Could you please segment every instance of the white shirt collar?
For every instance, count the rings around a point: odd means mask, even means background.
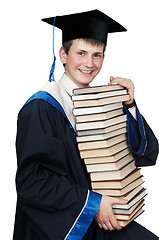
[[[73,89],[78,88],[79,88],[74,82],[67,77],[65,73],[64,73],[59,81],[62,86],[69,95],[72,96],[73,94]]]

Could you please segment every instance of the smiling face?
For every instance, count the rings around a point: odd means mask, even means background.
[[[99,72],[101,69],[103,63],[104,57],[103,50],[103,46],[102,44],[98,46],[88,43],[81,39],[75,39],[77,40],[73,40],[73,42],[67,55],[63,47],[60,48],[60,58],[63,64],[65,64],[65,72],[68,78],[74,82],[78,87],[87,87],[92,81]]]

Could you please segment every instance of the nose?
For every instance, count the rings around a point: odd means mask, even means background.
[[[93,67],[94,65],[93,61],[93,57],[88,55],[85,59],[84,65],[89,68]]]

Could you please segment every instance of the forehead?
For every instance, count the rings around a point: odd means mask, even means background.
[[[103,52],[103,45],[101,44],[102,45],[93,44],[89,42],[85,41],[82,39],[77,39],[73,40],[71,47],[72,50],[80,50],[92,52]]]

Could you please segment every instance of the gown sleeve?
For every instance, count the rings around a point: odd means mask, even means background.
[[[137,120],[133,117],[129,110],[124,106],[124,110],[127,114],[127,123],[128,141],[134,157],[135,159],[136,166],[140,167],[141,166],[148,166],[155,165],[156,163],[157,158],[158,154],[158,141],[149,125],[148,124],[145,119],[140,113],[138,108],[136,105]]]
[[[34,100],[21,109],[18,118],[16,146],[18,163],[18,168],[16,178],[16,184],[20,208],[24,211],[34,230],[40,238],[44,240],[63,239],[82,239],[93,219],[99,207],[101,199],[101,195],[90,191],[86,188],[82,187],[70,182],[68,157],[66,153],[66,147],[60,139],[56,137],[54,133],[58,126],[58,121],[57,110],[54,112],[54,108],[47,103],[41,100]]]

